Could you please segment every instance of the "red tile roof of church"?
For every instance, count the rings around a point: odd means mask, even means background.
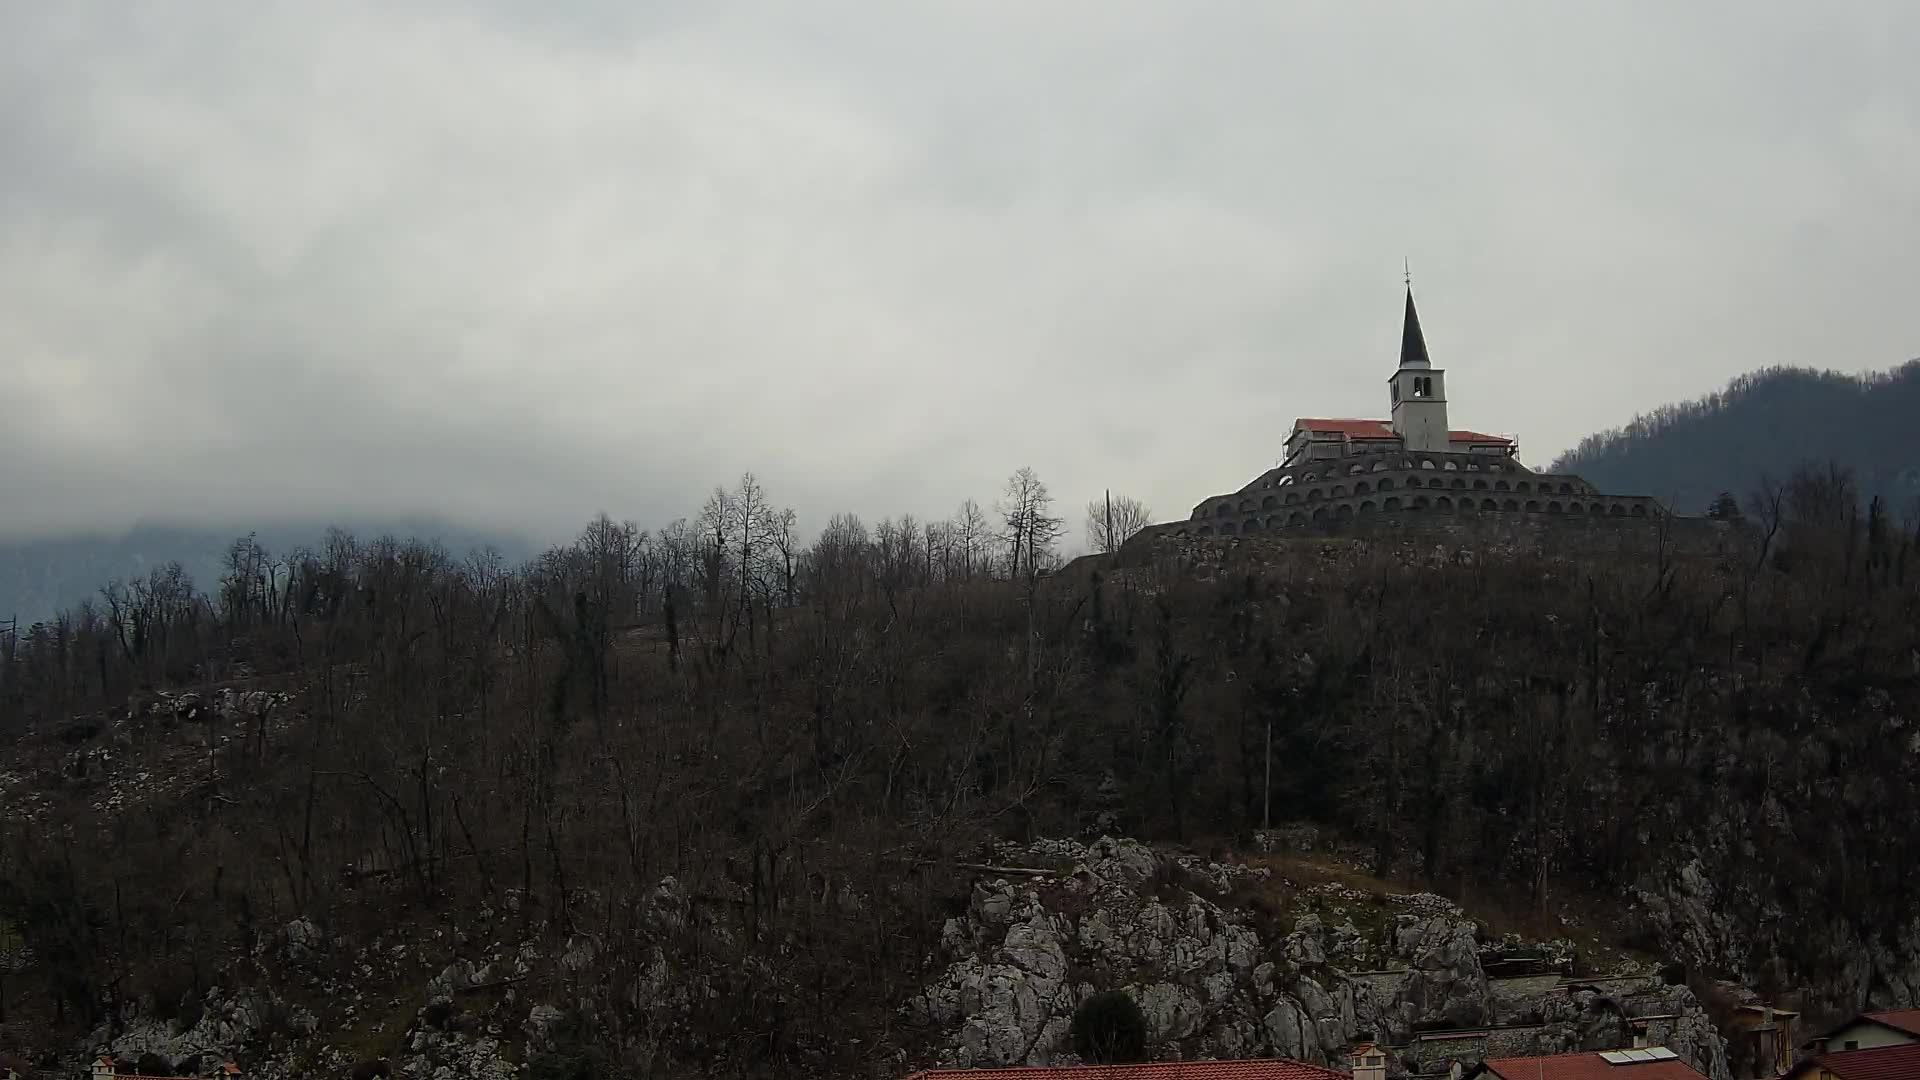
[[[1362,438],[1397,438],[1387,421],[1359,419],[1303,418],[1296,420],[1296,428],[1317,432],[1336,432]]]
[[[1350,418],[1301,418],[1296,420],[1295,428],[1318,433],[1341,433],[1351,438],[1370,439],[1391,439],[1399,437],[1392,429],[1390,421]],[[1513,440],[1506,437],[1467,430],[1450,430],[1449,442],[1464,442],[1508,444]]]

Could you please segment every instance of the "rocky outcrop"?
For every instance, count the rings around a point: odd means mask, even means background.
[[[1060,1064],[1075,1061],[1068,1036],[1073,1010],[1094,992],[1117,987],[1136,1000],[1148,1024],[1149,1045],[1159,1057],[1279,1056],[1338,1065],[1357,1037],[1377,1038],[1395,1047],[1394,1072],[1426,1068],[1444,1051],[1421,1034],[1435,1028],[1492,1029],[1480,1049],[1509,1054],[1629,1046],[1626,1016],[1671,1016],[1657,1036],[1715,1080],[1727,1078],[1725,1045],[1688,989],[1637,971],[1578,987],[1555,975],[1522,980],[1488,978],[1482,951],[1518,942],[1488,943],[1473,920],[1451,902],[1430,893],[1380,897],[1335,884],[1288,889],[1304,907],[1279,927],[1225,903],[1227,892],[1266,870],[1184,858],[1174,865],[1136,841],[1104,838],[1088,846],[1054,840],[999,852],[1023,867],[1052,862],[1058,874],[1019,880],[989,876],[977,881],[964,914],[947,921],[942,937],[945,964],[909,1009],[944,1033],[941,1063],[969,1067]],[[1457,1037],[1444,1052],[1459,1054]]]
[[[1810,967],[1827,973],[1826,978],[1804,985],[1803,1007],[1811,1017],[1840,1017],[1864,1009],[1920,1008],[1920,915],[1884,926],[1865,926],[1837,916],[1815,921],[1790,918],[1771,898],[1771,883],[1756,880],[1751,866],[1718,847],[1681,847],[1660,871],[1645,876],[1629,893],[1636,915],[1657,933],[1662,951],[1691,968],[1783,981],[1791,979],[1780,958],[1790,954],[1814,960]]]
[[[1408,974],[1395,1004],[1398,1017],[1406,1029],[1421,1023],[1437,1023],[1452,1027],[1466,1027],[1488,1023],[1490,1010],[1490,989],[1476,949],[1477,926],[1456,913],[1433,916],[1404,916],[1394,931],[1395,954],[1408,960]]]
[[[193,1060],[220,1062],[240,1056],[244,1049],[261,1043],[274,1034],[290,1037],[312,1034],[318,1026],[313,1015],[270,994],[252,991],[229,992],[217,987],[208,991],[200,1005],[197,1018],[189,1025],[154,1017],[137,1018],[117,1031],[103,1027],[90,1036],[91,1051],[129,1059],[152,1053],[176,1064]]]

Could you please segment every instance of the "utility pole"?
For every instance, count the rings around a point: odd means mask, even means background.
[[[1105,494],[1105,533],[1103,540],[1107,553],[1112,553],[1118,548],[1114,538],[1110,489],[1106,489]]]
[[[1262,816],[1262,832],[1270,831],[1270,809],[1272,718],[1270,710],[1265,721],[1265,741]]]

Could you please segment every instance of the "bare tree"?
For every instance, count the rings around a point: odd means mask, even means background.
[[[991,534],[987,517],[977,502],[970,498],[963,502],[952,521],[951,528],[959,576],[963,580],[971,580],[982,567],[987,542]]]
[[[1009,477],[1000,506],[1002,521],[1001,539],[1007,545],[1009,577],[1031,580],[1037,577],[1043,565],[1049,565],[1055,553],[1054,546],[1065,530],[1064,519],[1051,515],[1053,499],[1047,488],[1031,467],[1023,466]]]
[[[797,516],[791,508],[768,511],[765,521],[769,547],[768,561],[784,607],[792,607],[795,603],[802,547],[797,530]]]
[[[1151,512],[1142,502],[1128,496],[1113,496],[1109,493],[1105,498],[1088,502],[1086,509],[1085,529],[1090,548],[1097,553],[1111,553],[1118,550],[1128,539],[1151,524]]]

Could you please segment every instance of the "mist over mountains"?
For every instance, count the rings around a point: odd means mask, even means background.
[[[319,548],[330,528],[337,527],[365,541],[382,535],[437,541],[456,555],[491,547],[512,563],[531,557],[538,550],[528,538],[512,532],[471,527],[436,518],[421,518],[286,522],[257,528],[243,524],[193,526],[140,521],[122,533],[80,532],[32,539],[0,540],[0,622],[17,617],[22,627],[96,597],[109,581],[143,578],[154,569],[177,561],[202,591],[217,587],[226,552],[235,539],[251,532],[268,551],[280,556],[302,547]]]

